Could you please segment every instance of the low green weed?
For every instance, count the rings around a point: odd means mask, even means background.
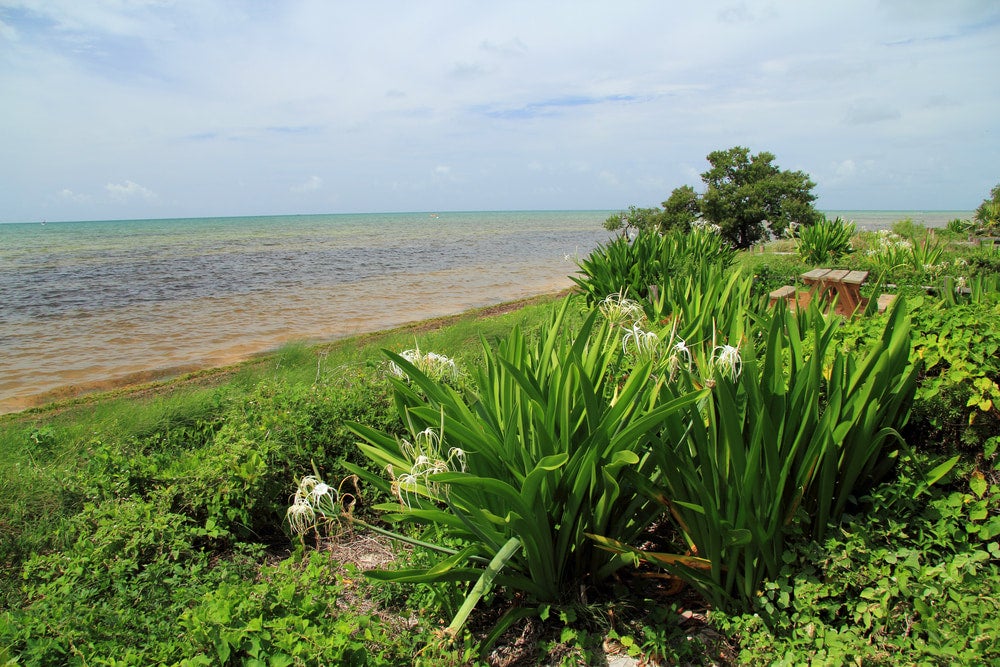
[[[1000,488],[979,476],[963,491],[934,490],[929,501],[915,496],[921,486],[904,472],[893,485],[883,487],[864,500],[865,511],[847,522],[840,531],[821,543],[804,543],[786,555],[783,574],[765,584],[757,601],[757,614],[733,617],[714,611],[710,619],[722,630],[742,636],[741,664],[799,664],[994,664],[1000,657],[995,638],[1000,628],[1000,556],[995,540],[1000,523]]]

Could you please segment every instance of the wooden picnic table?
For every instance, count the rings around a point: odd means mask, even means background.
[[[820,297],[826,297],[832,299],[835,295],[837,299],[836,312],[840,314],[851,315],[864,303],[860,293],[860,288],[867,278],[869,272],[818,268],[801,275],[801,279],[810,289],[811,298]]]

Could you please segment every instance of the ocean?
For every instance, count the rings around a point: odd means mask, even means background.
[[[289,342],[330,340],[570,287],[575,262],[610,236],[602,225],[610,211],[538,212],[464,212],[290,216],[0,224],[0,413],[23,409],[43,399],[93,387],[232,363]],[[855,220],[861,228],[878,228],[907,217],[929,226],[942,226],[955,217],[969,217],[969,212],[840,212],[827,213]]]

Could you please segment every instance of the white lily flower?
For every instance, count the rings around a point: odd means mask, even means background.
[[[622,343],[623,353],[627,355],[629,352],[629,344],[631,343],[635,350],[635,355],[641,358],[656,360],[659,352],[660,342],[659,336],[655,332],[642,330],[639,322],[635,322],[623,337]]]
[[[610,323],[615,326],[625,326],[625,322],[633,322],[646,318],[642,306],[637,302],[624,296],[622,292],[607,296],[599,305],[598,308],[604,318]]]
[[[723,345],[715,348],[713,352],[713,356],[711,364],[713,375],[717,373],[724,377],[728,377],[731,381],[735,382],[739,377],[742,371],[742,360],[740,355],[739,348],[729,345]]]

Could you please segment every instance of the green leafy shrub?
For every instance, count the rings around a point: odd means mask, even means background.
[[[983,444],[1000,435],[1000,313],[1000,292],[991,292],[974,302],[947,306],[948,301],[935,300],[928,298],[916,303],[913,317],[915,329],[914,352],[924,363],[915,401],[915,415],[921,420],[915,425],[926,429],[920,442],[957,446],[966,451],[982,452]]]
[[[657,465],[657,475],[643,479],[628,472],[626,476],[664,504],[691,554],[645,552],[604,536],[594,538],[610,550],[658,565],[687,581],[718,608],[746,607],[753,602],[763,578],[779,574],[787,540],[801,530],[822,537],[830,521],[837,521],[859,489],[865,489],[887,472],[899,447],[898,429],[906,422],[917,370],[909,365],[909,325],[901,302],[886,320],[883,336],[859,354],[834,354],[839,317],[826,319],[815,305],[794,315],[781,306],[763,323],[766,340],[759,357],[752,345],[699,346],[688,369],[662,369],[661,374],[677,379],[662,386],[669,398],[703,386],[710,389],[692,410],[691,418],[665,421],[647,454]]]
[[[726,268],[734,261],[736,251],[718,235],[707,229],[696,228],[689,233],[671,232],[663,235],[650,231],[641,231],[632,242],[622,236],[600,247],[578,262],[580,276],[572,276],[573,281],[580,287],[591,306],[611,295],[616,293],[642,303],[651,297],[650,285],[659,288],[672,281],[697,272],[707,265],[715,265]]]
[[[814,266],[834,262],[853,251],[851,240],[857,230],[854,222],[848,222],[839,217],[829,220],[824,217],[811,225],[798,226],[795,231],[798,252],[803,261]]]
[[[66,664],[81,657],[85,663],[99,656],[142,662],[157,662],[157,658],[142,660],[148,646],[173,643],[176,637],[175,619],[160,612],[163,607],[171,607],[177,599],[187,601],[200,595],[193,574],[208,568],[210,555],[204,548],[215,535],[186,517],[149,502],[131,500],[90,506],[72,520],[69,529],[73,544],[61,552],[35,555],[26,562],[22,574],[27,602],[0,624],[0,644],[11,645],[27,664]]]
[[[864,509],[824,542],[803,542],[785,554],[782,574],[764,584],[751,614],[734,617],[713,610],[710,620],[721,630],[742,636],[740,664],[860,664],[883,665],[914,664],[996,664],[1000,658],[995,638],[1000,626],[1000,553],[996,541],[1000,525],[1000,487],[975,474],[967,488],[956,491],[939,490],[922,496],[919,478],[904,470],[892,485],[883,486],[864,501]]]
[[[413,631],[401,618],[397,627],[390,623],[383,624],[370,613],[349,608],[364,591],[351,591],[360,584],[337,573],[326,554],[309,551],[301,562],[289,559],[263,569],[260,581],[225,581],[183,612],[177,622],[187,644],[183,653],[188,665],[238,664],[245,665],[298,665],[321,664],[351,665],[402,664],[412,657],[412,648],[392,634]]]
[[[608,324],[598,324],[594,312],[577,331],[566,328],[567,299],[533,344],[519,329],[514,331],[495,348],[484,346],[485,367],[475,374],[466,396],[445,384],[437,384],[400,356],[390,357],[409,376],[410,383],[395,381],[398,410],[411,434],[404,440],[358,424],[354,428],[367,443],[362,450],[392,476],[390,480],[378,480],[358,467],[355,471],[397,494],[398,503],[384,506],[389,521],[434,525],[434,531],[467,544],[430,568],[379,575],[393,581],[479,581],[467,598],[472,605],[490,581],[526,596],[524,602],[561,602],[580,594],[581,587],[599,584],[623,564],[618,557],[596,548],[584,533],[597,532],[627,540],[635,538],[660,511],[621,476],[622,470],[639,464],[637,445],[697,397],[696,392],[661,402],[647,361],[625,377],[609,371],[623,366],[624,346]],[[456,630],[463,619],[461,609],[450,629]]]

